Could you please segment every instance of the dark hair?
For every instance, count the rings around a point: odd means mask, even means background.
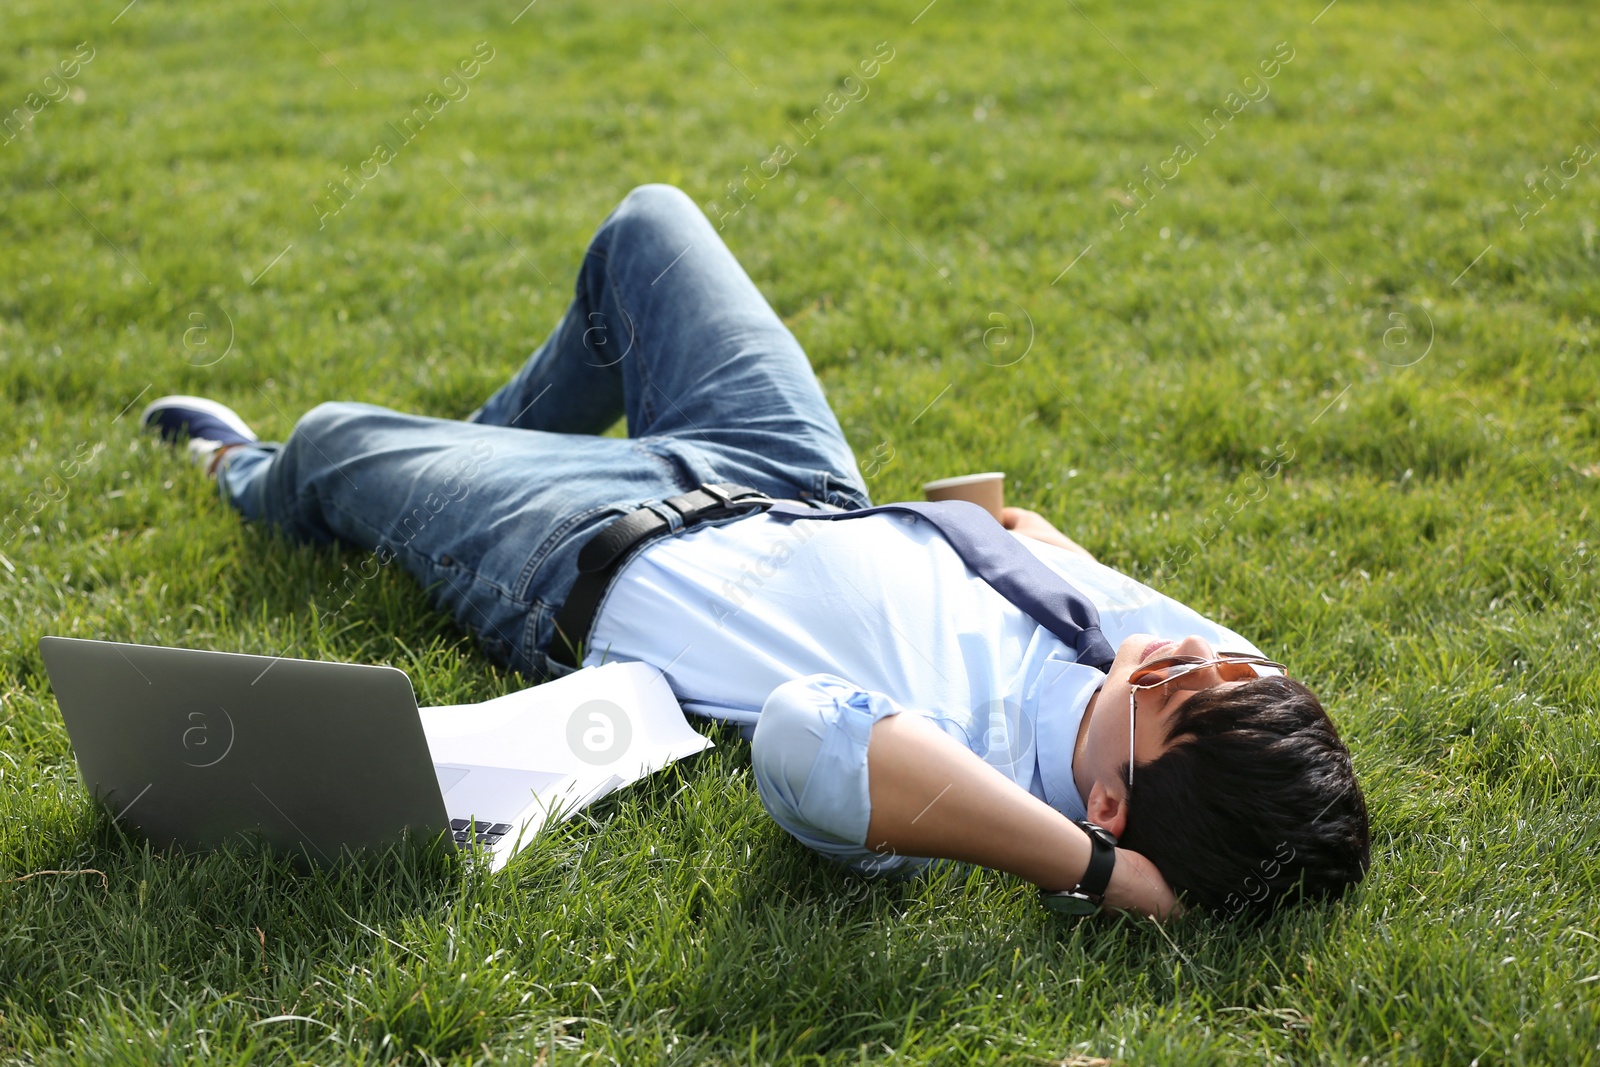
[[[1225,915],[1268,912],[1287,899],[1335,897],[1363,877],[1370,863],[1370,834],[1366,808],[1347,749],[1317,697],[1305,685],[1281,675],[1198,691],[1168,718],[1169,749],[1151,763],[1138,765],[1120,845],[1147,856],[1184,901]]]

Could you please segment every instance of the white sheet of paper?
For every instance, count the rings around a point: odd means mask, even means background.
[[[559,679],[478,704],[439,706],[419,709],[433,763],[534,771],[560,776],[556,783],[537,792],[514,823],[514,828],[493,850],[492,870],[497,870],[552,817],[562,820],[596,800],[683,757],[714,746],[712,741],[692,729],[660,671],[643,663],[614,663],[578,671]]]

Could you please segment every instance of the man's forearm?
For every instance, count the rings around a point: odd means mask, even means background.
[[[1050,890],[1073,888],[1085,874],[1091,849],[1087,835],[1066,817],[1013,782],[926,719],[908,712],[882,718],[873,725],[868,750],[868,771],[871,808],[866,845],[876,851],[956,859],[1004,870]],[[1163,915],[1173,907],[1172,894],[1144,858],[1121,850],[1106,897],[1109,906],[1130,908],[1152,915]]]
[[[916,714],[903,713],[883,718],[873,725],[868,751],[868,774],[871,809],[866,846],[877,851],[891,850],[904,855],[949,857],[1007,871],[1049,889],[1070,888],[1078,882],[1089,862],[1090,846],[1087,836],[1068,819],[1008,779],[926,719]]]

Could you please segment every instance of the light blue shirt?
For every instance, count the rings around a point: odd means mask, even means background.
[[[633,557],[613,580],[601,604],[584,666],[621,659],[643,661],[661,669],[687,712],[740,724],[747,738],[770,694],[785,682],[814,675],[835,676],[804,688],[802,699],[835,703],[840,678],[864,695],[925,716],[1018,784],[1070,818],[1085,818],[1085,806],[1072,778],[1072,755],[1085,707],[1106,676],[1075,661],[1075,652],[974,575],[933,526],[910,515],[881,514],[843,521],[779,520],[762,514],[719,526],[703,526],[654,542]],[[1137,581],[1076,553],[1021,536],[1020,542],[1096,604],[1112,648],[1132,632],[1175,638],[1198,633],[1219,650],[1261,653],[1240,635]]]

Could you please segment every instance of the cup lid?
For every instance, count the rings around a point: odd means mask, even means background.
[[[927,482],[923,484],[924,491],[955,487],[1005,479],[1005,472],[985,472],[946,478]]]

